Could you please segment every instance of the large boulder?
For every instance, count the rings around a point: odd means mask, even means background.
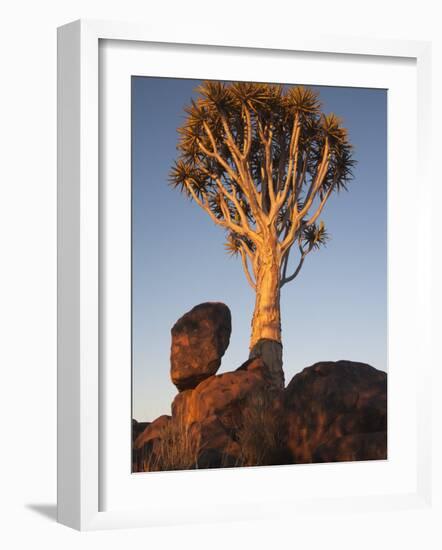
[[[209,377],[192,390],[183,391],[176,396],[172,405],[172,418],[189,427],[197,446],[198,468],[226,467],[240,465],[251,465],[256,455],[255,447],[261,445],[267,435],[273,441],[278,423],[277,419],[282,410],[281,393],[275,391],[270,370],[259,357],[246,362],[235,371]],[[281,449],[273,449],[273,444],[271,449],[266,449],[262,459],[270,463],[281,462]],[[271,434],[259,433],[264,429],[267,419],[271,420]]]
[[[231,316],[229,308],[224,303],[209,302],[198,305],[184,315],[176,322],[171,331],[172,338],[171,351],[171,377],[172,381],[180,392],[186,390],[195,388],[201,382],[216,373],[220,366],[222,358],[229,344],[231,329]]]
[[[196,422],[200,423],[213,416],[218,418],[226,430],[233,430],[240,422],[242,408],[247,397],[254,393],[271,389],[271,378],[269,370],[259,357],[246,362],[235,371],[209,377],[192,390],[185,391],[177,395],[172,404],[172,415],[181,417],[185,424],[190,425]]]
[[[336,362],[321,362],[305,369],[294,377],[284,392],[284,403],[286,424],[287,444],[295,463],[382,459],[387,457],[387,374],[365,364],[348,361]]]

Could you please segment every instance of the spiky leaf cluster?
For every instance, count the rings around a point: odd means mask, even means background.
[[[345,188],[352,175],[351,169],[353,165],[351,150],[346,131],[338,117],[333,114],[325,115],[321,113],[321,107],[317,94],[310,89],[299,86],[287,88],[279,85],[237,82],[229,84],[217,81],[205,81],[197,89],[198,96],[185,110],[187,114],[185,122],[178,130],[180,137],[178,147],[180,155],[171,172],[171,184],[184,190],[190,196],[188,187],[192,186],[197,193],[206,192],[217,211],[216,202],[213,196],[216,192],[216,178],[242,201],[249,219],[256,224],[241,188],[226,168],[215,159],[204,153],[204,149],[212,152],[215,145],[220,155],[232,171],[236,171],[235,159],[226,143],[229,132],[239,150],[243,151],[247,130],[246,109],[250,115],[252,141],[248,157],[248,163],[256,189],[267,194],[268,190],[262,176],[265,157],[263,138],[271,134],[272,160],[272,177],[274,189],[282,185],[289,159],[289,147],[294,118],[298,114],[301,126],[299,143],[297,200],[302,200],[317,172],[326,136],[330,143],[330,163],[321,192],[326,191],[331,186],[335,189]],[[215,144],[211,142],[207,130],[213,135]]]
[[[301,237],[302,247],[303,245],[304,250],[309,251],[314,249],[318,249],[322,246],[326,244],[330,237],[327,232],[323,220],[318,224],[314,224],[303,229]]]
[[[255,253],[255,245],[248,239],[244,237],[233,232],[228,232],[226,237],[226,241],[224,245],[227,253],[231,256],[236,256],[241,253],[242,249],[245,253],[247,250],[251,253]]]

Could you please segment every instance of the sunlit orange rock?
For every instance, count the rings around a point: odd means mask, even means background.
[[[235,371],[209,377],[192,390],[188,390],[177,395],[172,405],[172,416],[181,416],[186,424],[190,426],[193,422],[202,422],[213,416],[218,417],[226,430],[233,430],[240,423],[242,406],[247,397],[253,393],[271,388],[271,379],[269,369],[259,357],[248,361]]]
[[[249,398],[261,392],[269,392],[277,404],[277,399],[272,382],[271,373],[261,358],[254,358],[245,363],[235,371],[209,377],[192,390],[183,391],[176,396],[172,405],[172,417],[182,422],[190,428],[192,436],[196,439],[198,447],[198,468],[225,467],[241,465],[241,448],[237,440],[238,431],[242,426],[243,414],[248,405]]]

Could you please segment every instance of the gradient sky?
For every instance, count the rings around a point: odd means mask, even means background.
[[[219,372],[233,370],[247,359],[254,295],[245,278],[239,259],[231,258],[224,251],[224,231],[213,223],[205,212],[167,184],[169,170],[176,156],[177,128],[184,120],[183,107],[188,104],[199,81],[161,78],[132,77],[132,112],[133,280],[133,417],[140,421],[152,420],[162,414],[170,414],[170,404],[177,392],[169,377],[170,329],[179,317],[194,306],[204,301],[223,301],[232,311],[232,336]],[[383,90],[329,87],[317,87],[325,113],[334,112],[342,118],[349,132],[357,164],[349,191],[332,195],[321,216],[331,236],[328,246],[309,255],[299,276],[281,290],[282,330],[286,384],[294,374],[318,361],[346,359],[368,363],[381,370],[387,370],[387,174],[386,163],[387,147],[386,116],[387,92]]]

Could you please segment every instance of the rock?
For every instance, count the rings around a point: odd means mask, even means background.
[[[169,424],[171,420],[171,416],[167,415],[162,415],[148,425],[137,437],[133,445],[132,461],[133,465],[132,468],[134,472],[149,471],[149,464],[154,454],[159,441],[161,439],[163,431]]]
[[[148,425],[146,429],[142,432],[140,434],[135,441],[134,446],[136,449],[140,448],[148,442],[159,437],[163,429],[171,420],[171,416],[167,415],[162,415]]]
[[[348,361],[337,362],[321,362],[305,369],[294,377],[284,392],[284,399],[287,445],[291,452],[295,463],[356,460],[365,460],[386,458],[387,402],[387,374],[365,364]]]
[[[316,363],[296,375],[285,390],[275,388],[274,373],[259,356],[247,361],[235,371],[207,377],[194,388],[184,389],[177,394],[172,404],[172,416],[163,415],[155,420],[139,433],[134,443],[133,460],[133,471],[171,470],[299,463],[386,459],[387,452],[387,374],[365,364],[346,361]],[[134,421],[133,433],[141,427]]]
[[[187,419],[188,414],[187,411],[189,407],[189,403],[192,399],[193,394],[193,390],[184,390],[176,395],[172,403],[171,407],[172,413],[172,417],[181,419],[184,423],[188,424]]]
[[[210,448],[200,450],[198,457],[197,462],[198,469],[221,468],[226,467],[233,467],[238,465],[236,458],[225,454],[223,450]]]
[[[150,422],[138,422],[137,420],[133,419],[132,420],[132,438],[133,442],[135,441],[139,434],[143,432],[150,424]]]
[[[172,336],[171,353],[171,379],[179,391],[195,388],[201,382],[216,373],[220,366],[222,358],[229,344],[231,329],[231,316],[229,308],[225,304],[214,302],[206,302],[195,307],[184,315],[176,322],[171,331]]]
[[[248,361],[235,371],[211,376],[202,382],[194,389],[185,391],[177,395],[172,405],[172,416],[180,416],[186,425],[190,425],[195,422],[200,423],[213,416],[217,417],[226,430],[233,430],[240,423],[241,409],[247,397],[252,393],[271,388],[271,378],[269,370],[260,357]]]
[[[243,432],[243,417],[250,410],[252,397],[264,393],[275,403],[280,403],[273,389],[271,373],[260,357],[245,362],[236,371],[212,376],[200,383],[195,389],[183,391],[176,396],[172,405],[172,417],[190,427],[192,437],[196,443],[198,450],[198,468],[213,468],[243,465],[243,455],[241,445],[241,436]]]
[[[385,460],[387,457],[387,431],[382,432],[362,433],[349,435],[338,438],[319,446],[313,454],[313,462],[357,461],[370,460]]]
[[[237,442],[234,441],[231,436],[217,417],[213,415],[202,422],[197,422],[192,425],[192,434],[198,443],[197,458],[197,464],[198,468],[213,468],[228,467],[237,465],[240,459],[240,448]]]

